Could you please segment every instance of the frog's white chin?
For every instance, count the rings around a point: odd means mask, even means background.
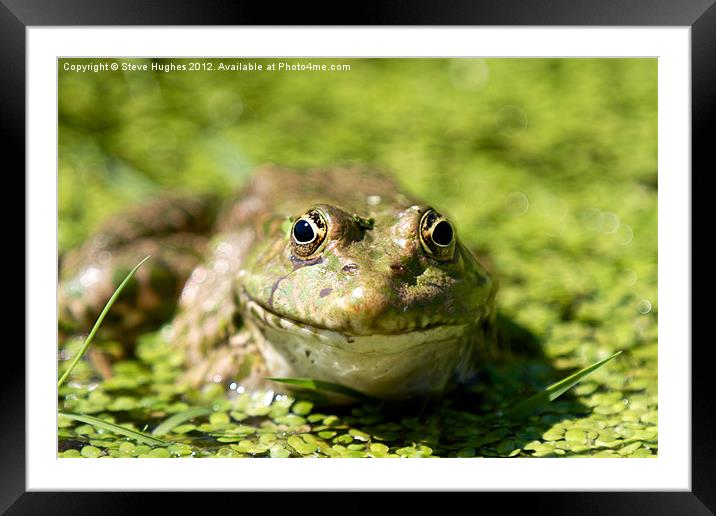
[[[459,368],[471,360],[472,342],[469,336],[470,324],[440,326],[391,335],[371,335],[351,336],[332,330],[318,328],[278,316],[249,300],[246,307],[254,315],[253,322],[247,321],[257,337],[258,344],[271,375],[286,377],[305,377],[341,384],[369,395],[384,398],[404,398],[442,390]]]

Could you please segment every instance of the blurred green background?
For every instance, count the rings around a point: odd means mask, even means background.
[[[402,186],[451,214],[464,241],[484,254],[500,279],[499,310],[538,336],[556,369],[583,367],[620,348],[627,352],[579,392],[581,402],[592,407],[605,405],[604,417],[641,407],[631,418],[645,426],[656,425],[657,303],[657,59],[311,59],[313,63],[350,64],[350,71],[267,71],[217,72],[218,62],[305,62],[309,60],[248,59],[106,60],[59,60],[59,252],[79,244],[105,216],[157,194],[161,189],[206,190],[227,193],[239,187],[257,165],[269,162],[287,166],[306,167],[356,163],[376,166],[394,175]],[[63,70],[65,63],[211,63],[214,71],[144,72],[111,71],[84,73]]]

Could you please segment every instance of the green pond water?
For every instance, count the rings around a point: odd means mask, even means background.
[[[657,455],[657,61],[653,59],[497,59],[313,60],[352,65],[349,72],[122,72],[80,73],[63,70],[64,59],[59,61],[59,248],[61,254],[85,239],[104,217],[168,189],[229,193],[242,184],[257,165],[268,162],[297,167],[355,164],[372,164],[392,174],[405,189],[447,208],[456,221],[462,240],[482,254],[499,279],[498,307],[504,330],[530,350],[502,362],[485,365],[479,384],[446,395],[441,405],[430,412],[362,403],[336,409],[312,403],[309,395],[274,392],[238,392],[217,384],[194,390],[175,385],[182,359],[158,331],[141,337],[134,357],[114,362],[112,379],[104,380],[83,359],[57,394],[59,411],[92,416],[161,439],[148,445],[115,431],[62,416],[58,418],[58,448],[60,457],[647,457]],[[624,353],[538,413],[520,421],[507,421],[501,413],[552,383],[619,350]],[[57,374],[61,374],[82,343],[81,337],[60,343]],[[117,343],[94,342],[110,353]],[[124,60],[151,66],[152,60]]]

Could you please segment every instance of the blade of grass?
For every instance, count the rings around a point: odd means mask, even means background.
[[[195,407],[173,415],[162,422],[152,431],[152,435],[162,436],[168,433],[177,426],[193,418],[210,414],[213,411],[207,407]]]
[[[311,390],[324,391],[344,395],[360,401],[372,401],[373,398],[354,389],[339,384],[306,378],[283,378],[269,377],[268,380],[295,386]]]
[[[111,432],[116,434],[123,435],[144,444],[152,446],[168,446],[169,443],[149,436],[141,433],[91,416],[71,413],[57,412],[62,416],[94,426]]]
[[[100,326],[109,310],[116,300],[121,292],[137,270],[151,257],[147,256],[134,267],[128,274],[109,299],[79,351],[75,356],[69,366],[58,381],[58,388],[62,385],[87,350]]]
[[[516,420],[523,419],[543,409],[552,401],[559,397],[572,387],[598,370],[623,352],[619,351],[612,355],[565,378],[547,387],[541,392],[520,403],[507,411],[504,415],[505,419]]]

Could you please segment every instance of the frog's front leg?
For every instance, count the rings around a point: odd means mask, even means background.
[[[186,371],[181,380],[193,386],[211,382],[218,383],[236,381],[248,388],[258,386],[266,374],[264,362],[248,330],[243,324],[239,311],[238,287],[239,273],[244,255],[254,237],[251,229],[221,235],[213,240],[210,260],[194,269],[181,294],[178,313],[172,325],[170,336],[171,341],[184,352]]]
[[[225,383],[236,382],[242,389],[251,390],[267,386],[266,378],[269,374],[264,360],[257,346],[252,333],[246,326],[239,328],[236,333],[223,340],[221,344],[207,350],[201,358],[193,362],[187,361],[187,369],[178,382],[186,383],[194,387],[209,383]]]

